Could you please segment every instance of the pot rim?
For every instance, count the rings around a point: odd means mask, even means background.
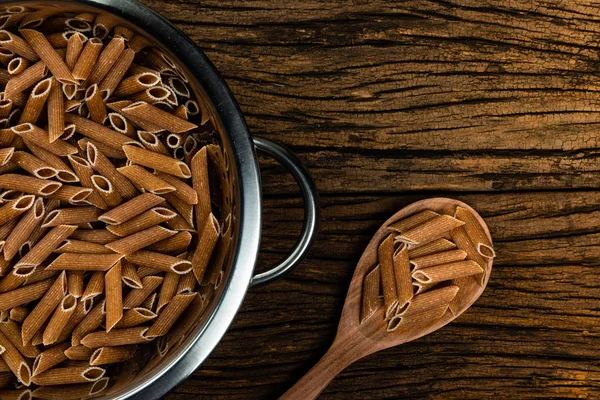
[[[19,3],[69,3],[97,8],[123,18],[147,33],[179,59],[208,95],[227,135],[235,162],[238,187],[238,220],[239,228],[230,273],[219,298],[215,300],[210,314],[194,339],[178,350],[176,355],[167,356],[162,366],[136,386],[125,388],[102,398],[112,400],[135,399],[159,399],[191,375],[210,354],[223,337],[241,305],[250,284],[259,249],[262,217],[261,206],[262,200],[258,160],[241,109],[227,85],[215,67],[197,45],[170,22],[153,10],[134,0],[0,0],[0,4]]]

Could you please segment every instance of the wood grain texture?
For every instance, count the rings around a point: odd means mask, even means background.
[[[598,180],[600,108],[599,61],[600,6],[593,1],[530,0],[356,1],[210,0],[142,0],[176,24],[204,50],[223,75],[241,105],[252,133],[288,144],[306,162],[322,194],[323,212],[321,231],[309,258],[287,278],[249,293],[230,331],[198,372],[166,398],[170,399],[270,399],[282,394],[320,358],[331,343],[354,266],[378,226],[396,211],[415,200],[436,196],[454,197],[471,205],[487,220],[498,254],[487,290],[470,310],[442,330],[417,341],[367,357],[348,368],[323,392],[321,399],[517,399],[600,398],[599,312],[600,286],[598,282],[600,195]],[[276,262],[292,246],[301,227],[302,207],[292,178],[268,159],[264,162],[265,214],[262,266]]]

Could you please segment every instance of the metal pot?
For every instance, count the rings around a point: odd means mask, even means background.
[[[287,149],[265,139],[251,137],[239,106],[219,73],[203,52],[177,28],[152,10],[133,0],[65,0],[61,1],[41,0],[0,0],[2,5],[48,6],[60,7],[66,11],[110,13],[119,18],[121,24],[146,36],[175,60],[183,69],[187,79],[197,93],[207,100],[232,178],[234,244],[222,282],[195,328],[176,350],[166,355],[156,368],[142,376],[136,377],[126,386],[102,398],[109,399],[158,399],[184,380],[202,364],[222,338],[240,307],[247,290],[251,287],[269,282],[283,275],[299,263],[307,253],[316,234],[319,210],[317,195],[313,181],[298,159]],[[300,237],[290,255],[277,265],[266,272],[254,275],[254,269],[259,249],[262,215],[261,183],[256,150],[260,150],[275,158],[291,172],[300,187],[304,197],[305,218]]]

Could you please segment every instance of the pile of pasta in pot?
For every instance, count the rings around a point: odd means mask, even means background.
[[[378,247],[378,265],[365,275],[361,301],[360,324],[365,323],[381,309],[389,332],[424,328],[442,317],[448,312],[456,315],[464,309],[470,299],[472,290],[484,285],[489,260],[495,257],[495,252],[487,234],[473,213],[466,208],[458,206],[453,215],[440,214],[431,210],[422,211],[387,226],[388,234]]]
[[[0,248],[0,398],[67,399],[101,395],[119,390],[133,379],[157,366],[164,355],[179,345],[200,318],[223,275],[222,269],[232,241],[231,188],[228,164],[216,136],[206,105],[191,89],[185,75],[172,59],[143,36],[118,23],[112,16],[85,12],[66,14],[56,7],[33,9],[12,6],[0,11]]]

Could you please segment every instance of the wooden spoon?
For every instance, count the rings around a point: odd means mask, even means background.
[[[427,323],[387,333],[382,307],[363,324],[359,324],[362,286],[365,276],[377,263],[379,245],[389,233],[386,228],[391,224],[414,214],[428,209],[443,214],[454,215],[457,206],[465,207],[475,215],[491,242],[491,238],[488,227],[476,211],[466,204],[456,200],[444,198],[434,198],[416,202],[402,209],[384,223],[370,242],[359,261],[352,279],[346,299],[335,339],[329,350],[309,372],[280,398],[280,400],[306,400],[315,399],[335,377],[339,373],[353,362],[378,351],[406,343],[426,335],[443,327],[467,310],[482,294],[488,282],[492,266],[492,258],[488,260],[483,286],[476,284],[466,288],[467,296],[461,308],[454,315],[448,310],[443,317]]]

